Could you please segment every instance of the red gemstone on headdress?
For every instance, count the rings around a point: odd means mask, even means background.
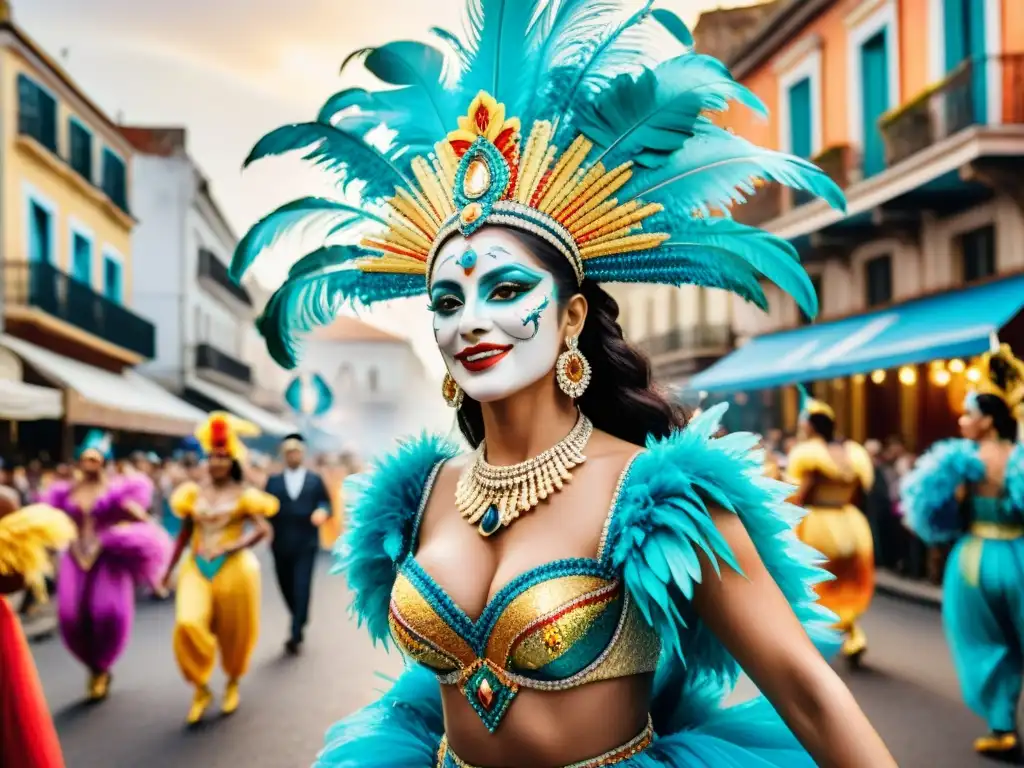
[[[482,104],[477,107],[474,116],[474,120],[477,127],[481,134],[485,133],[488,127],[490,120],[490,115],[486,107]]]
[[[478,701],[485,710],[489,710],[494,702],[495,694],[487,679],[483,678],[477,688],[476,695]]]
[[[222,447],[227,444],[228,436],[228,426],[225,420],[221,419],[214,419],[211,423],[210,428],[212,445],[216,447]]]

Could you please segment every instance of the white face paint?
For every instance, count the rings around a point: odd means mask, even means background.
[[[552,372],[562,346],[555,282],[552,274],[543,268],[515,237],[501,228],[487,227],[468,238],[454,236],[446,243],[437,255],[430,290],[435,337],[449,372],[466,394],[480,403],[500,400],[536,382]]]

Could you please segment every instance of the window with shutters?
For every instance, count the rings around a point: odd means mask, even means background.
[[[127,187],[125,163],[121,158],[109,149],[105,147],[102,154],[103,162],[101,188],[114,203],[124,211],[128,211],[127,196]]]
[[[24,74],[19,74],[17,81],[18,97],[18,125],[20,133],[33,138],[52,152],[57,152],[57,101],[47,90]]]
[[[72,168],[81,176],[88,181],[93,181],[93,135],[77,118],[71,117],[68,124],[69,148],[69,161]]]

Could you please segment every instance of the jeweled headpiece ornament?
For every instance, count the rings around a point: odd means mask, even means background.
[[[260,435],[260,429],[254,424],[236,417],[227,412],[217,411],[210,414],[208,419],[196,429],[195,436],[204,452],[208,454],[217,453],[227,455],[240,462],[244,461],[248,451],[240,438],[247,437],[256,437]]]
[[[800,412],[802,417],[814,415],[821,415],[825,416],[834,422],[836,417],[833,409],[825,402],[812,397],[804,385],[798,384],[797,386],[800,398]]]
[[[765,115],[763,104],[713,58],[693,53],[690,33],[671,11],[615,0],[467,0],[468,22],[464,38],[435,28],[447,51],[420,42],[400,41],[354,53],[388,89],[347,88],[329,99],[314,122],[283,126],[260,139],[245,162],[302,149],[306,160],[337,174],[342,188],[359,199],[357,204],[311,197],[286,204],[256,224],[238,246],[231,268],[236,280],[287,230],[324,221],[328,243],[298,261],[257,322],[273,357],[288,368],[297,364],[298,334],[330,322],[345,303],[368,305],[383,300],[425,294],[434,256],[455,231],[467,236],[486,224],[511,227],[542,237],[566,257],[579,281],[693,284],[730,290],[765,309],[764,278],[776,283],[809,315],[817,314],[817,297],[792,245],[782,239],[732,220],[730,211],[769,180],[823,196],[834,207],[844,206],[842,193],[820,169],[801,159],[752,145],[713,121],[734,100]]]

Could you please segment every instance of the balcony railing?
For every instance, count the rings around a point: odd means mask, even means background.
[[[211,371],[243,383],[249,384],[252,380],[252,372],[250,366],[206,343],[201,343],[196,346],[196,369]]]
[[[646,338],[639,343],[639,348],[652,358],[678,351],[687,350],[701,350],[731,348],[733,340],[732,331],[730,325],[699,325],[691,328],[677,328],[662,334]]]
[[[889,166],[896,164],[929,147],[974,125],[985,125],[988,121],[988,85],[990,77],[999,77],[1002,82],[1002,124],[1024,124],[1024,54],[1014,54],[966,61],[939,84],[925,91],[905,106],[883,118],[881,126],[886,147],[886,159]],[[994,61],[997,66],[989,66]]]
[[[4,265],[5,296],[8,306],[21,306],[35,308],[106,341],[128,350],[144,358],[151,359],[155,353],[155,325],[121,305],[97,293],[88,285],[72,278],[49,263],[39,262],[11,262]]]
[[[225,265],[209,250],[200,247],[198,257],[198,278],[206,278],[222,288],[244,304],[251,306],[252,300],[245,288],[239,285],[232,280]]]

